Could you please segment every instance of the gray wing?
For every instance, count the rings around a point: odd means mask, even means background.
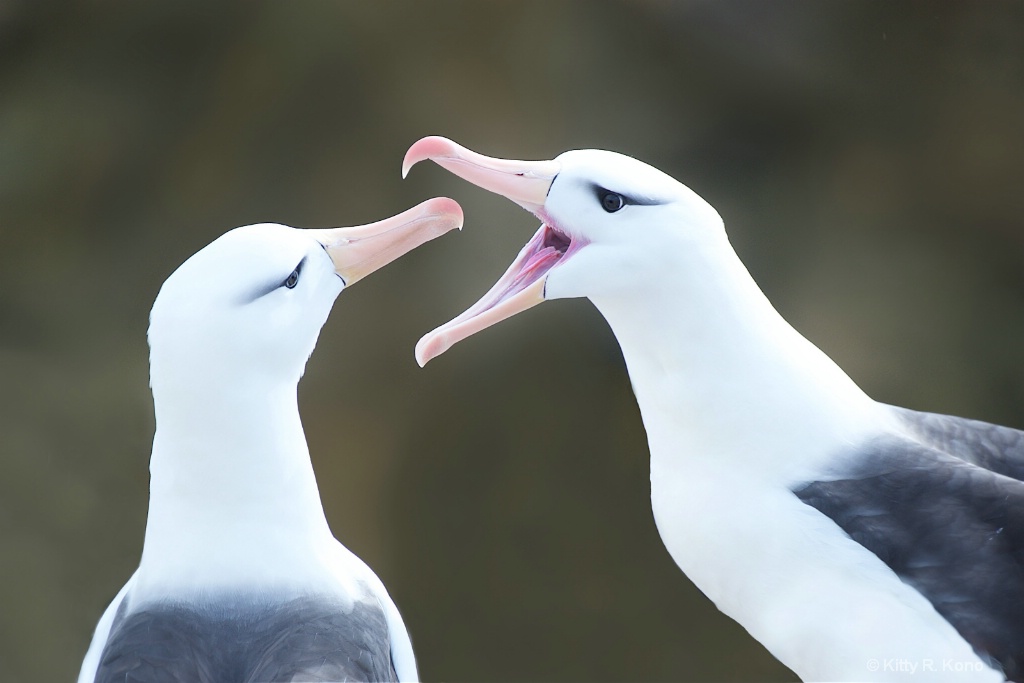
[[[100,660],[95,682],[176,683],[183,680],[198,683],[293,681],[397,681],[390,650],[390,639],[384,614],[377,605],[359,602],[348,612],[336,603],[315,598],[303,598],[276,604],[255,604],[234,600],[201,605],[166,603],[150,605],[136,612],[118,614]]]
[[[971,419],[925,412],[920,412],[892,406],[912,433],[923,443],[943,452],[978,466],[1024,482],[1024,431]]]
[[[1012,680],[1024,678],[1024,483],[971,461],[997,462],[1004,469],[1013,458],[1001,458],[977,446],[985,442],[984,436],[963,437],[939,430],[935,432],[958,446],[954,455],[909,438],[892,436],[879,438],[867,445],[829,480],[806,483],[793,491],[804,502],[828,516],[852,538],[883,560],[901,579],[921,592],[972,646],[977,654]]]

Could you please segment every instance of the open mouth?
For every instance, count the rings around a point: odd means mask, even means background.
[[[403,178],[414,164],[429,159],[458,176],[509,199],[540,218],[543,224],[520,252],[506,272],[480,300],[459,316],[424,336],[416,346],[416,359],[421,366],[463,339],[481,330],[544,301],[547,274],[584,245],[583,241],[555,227],[546,215],[545,205],[552,186],[561,169],[559,160],[527,161],[492,158],[472,151],[446,138],[431,136],[413,143],[403,161]]]
[[[560,263],[578,250],[583,243],[545,222],[527,243],[503,275],[487,293],[461,315],[424,336],[416,346],[416,358],[421,366],[463,339],[479,331],[543,301],[544,297],[545,276]]]
[[[486,297],[479,303],[487,303],[487,309],[524,290],[541,278],[565,257],[573,243],[570,237],[548,224],[543,224],[522,250],[506,273],[496,284],[494,289],[502,289],[494,301],[487,301]]]

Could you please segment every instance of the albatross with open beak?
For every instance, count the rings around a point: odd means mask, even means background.
[[[660,171],[625,155],[595,150],[569,151],[550,161],[530,162],[488,158],[438,136],[417,141],[405,156],[403,171],[427,158],[478,186],[509,198],[538,217],[543,224],[498,283],[471,309],[425,336],[415,350],[421,366],[473,333],[548,299],[587,297],[602,312],[620,344],[647,432],[651,456],[651,498],[657,527],[673,559],[702,591],[804,680],[861,680],[996,681],[1024,678],[1024,432],[975,421],[912,411],[874,402],[829,358],[784,321],[757,286],[729,244],[720,215],[693,191]]]
[[[343,289],[430,239],[462,225],[462,209],[451,199],[437,198],[378,223],[352,228],[301,230],[275,224],[252,225],[230,231],[188,259],[165,281],[152,308],[149,335],[156,428],[151,459],[150,505],[140,566],[103,614],[81,668],[79,683],[188,681],[198,683],[277,681],[413,681],[418,676],[410,639],[399,612],[376,574],[333,537],[325,518],[297,407],[297,384],[335,300]]]

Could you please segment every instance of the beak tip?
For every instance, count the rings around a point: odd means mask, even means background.
[[[443,216],[445,220],[439,223],[442,227],[442,234],[456,228],[461,231],[464,223],[464,213],[459,203],[453,199],[446,197],[437,197],[423,203],[424,208],[428,211],[434,213],[439,216]]]
[[[418,162],[424,160],[421,158],[417,158],[412,154],[414,150],[411,147],[403,159],[402,168],[402,180],[406,179],[412,167]]]
[[[430,361],[443,353],[447,350],[447,346],[442,335],[437,335],[436,331],[424,335],[417,343],[415,349],[415,357],[419,367],[423,368]]]
[[[459,150],[459,146],[450,139],[439,136],[427,136],[414,143],[407,152],[403,160],[403,178],[405,178],[412,166],[424,160],[450,156]]]
[[[423,337],[417,344],[415,350],[415,360],[420,368],[424,368],[431,358],[424,352],[424,340],[427,338]]]
[[[403,159],[402,168],[402,180],[406,179],[412,167],[422,159],[415,158],[412,154],[413,150],[411,147]]]

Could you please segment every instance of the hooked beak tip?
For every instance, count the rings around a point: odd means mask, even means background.
[[[451,156],[457,153],[459,146],[452,140],[439,136],[429,136],[420,139],[411,146],[404,157],[402,167],[402,178],[406,178],[412,166],[424,160]]]
[[[438,197],[422,203],[421,205],[429,213],[445,217],[449,223],[445,231],[452,229],[462,230],[464,223],[464,213],[462,207],[453,199],[446,197]]]
[[[433,334],[427,334],[418,341],[415,348],[415,358],[419,367],[422,368],[431,360],[442,353],[443,351],[438,348],[440,346],[438,337]]]

